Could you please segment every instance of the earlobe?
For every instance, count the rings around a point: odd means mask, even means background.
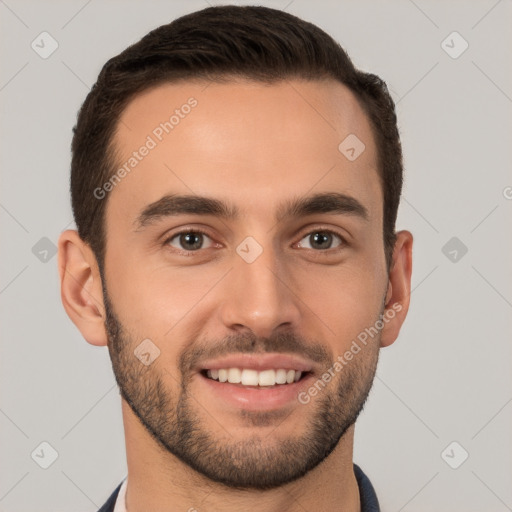
[[[101,279],[95,256],[88,244],[83,241],[75,230],[67,230],[60,234],[58,245],[58,262],[61,290],[61,299],[64,307],[69,317],[77,327],[88,342],[93,345],[102,346],[107,345],[107,336],[104,324],[105,319]]]
[[[406,317],[409,308],[411,288],[413,235],[408,231],[403,231],[397,232],[397,236],[393,253],[393,262],[389,274],[388,286],[385,303],[384,320],[384,326],[381,332],[381,347],[385,347],[391,345],[397,338],[401,327]]]

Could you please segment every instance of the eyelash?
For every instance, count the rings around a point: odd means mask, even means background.
[[[344,236],[334,230],[325,228],[316,228],[302,234],[299,241],[309,235],[316,233],[326,233],[337,236],[341,241],[340,246],[323,250],[308,249],[317,253],[326,253],[332,250],[339,250],[349,245]],[[169,242],[182,234],[188,234],[192,233],[205,235],[211,239],[213,239],[208,232],[200,228],[190,228],[175,233],[166,239],[163,243],[164,247],[168,246]],[[185,255],[191,256],[199,252],[201,249],[196,250],[194,251],[180,250],[173,248],[173,250]]]

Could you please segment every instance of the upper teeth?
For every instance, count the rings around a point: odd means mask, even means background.
[[[301,371],[281,369],[276,370],[271,369],[260,371],[250,369],[228,368],[226,369],[215,369],[207,370],[208,377],[221,382],[238,383],[246,385],[272,386],[276,384],[281,384],[292,383],[298,381],[302,375]]]

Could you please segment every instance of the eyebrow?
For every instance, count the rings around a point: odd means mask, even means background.
[[[169,194],[146,206],[141,212],[135,221],[135,225],[139,229],[156,222],[163,218],[182,215],[208,215],[227,220],[236,220],[240,214],[238,207],[214,198],[192,195],[177,195]],[[320,193],[305,197],[298,197],[287,200],[279,206],[276,215],[276,222],[289,218],[298,218],[316,214],[338,214],[358,217],[366,222],[370,219],[367,208],[354,197],[340,193],[330,192],[328,193]]]

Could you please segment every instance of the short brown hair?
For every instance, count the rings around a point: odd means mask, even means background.
[[[357,70],[342,47],[320,28],[286,12],[260,6],[228,6],[211,7],[186,15],[155,29],[106,63],[81,108],[73,132],[70,188],[73,213],[79,235],[93,250],[101,270],[105,256],[105,229],[104,214],[107,200],[98,200],[93,191],[109,180],[116,170],[114,139],[115,130],[122,112],[137,93],[163,83],[189,79],[221,80],[231,76],[269,83],[295,78],[310,80],[332,78],[342,83],[353,92],[370,120],[378,151],[378,167],[383,194],[383,236],[386,261],[389,270],[396,236],[395,225],[403,181],[402,153],[394,104],[384,81],[375,75]]]

